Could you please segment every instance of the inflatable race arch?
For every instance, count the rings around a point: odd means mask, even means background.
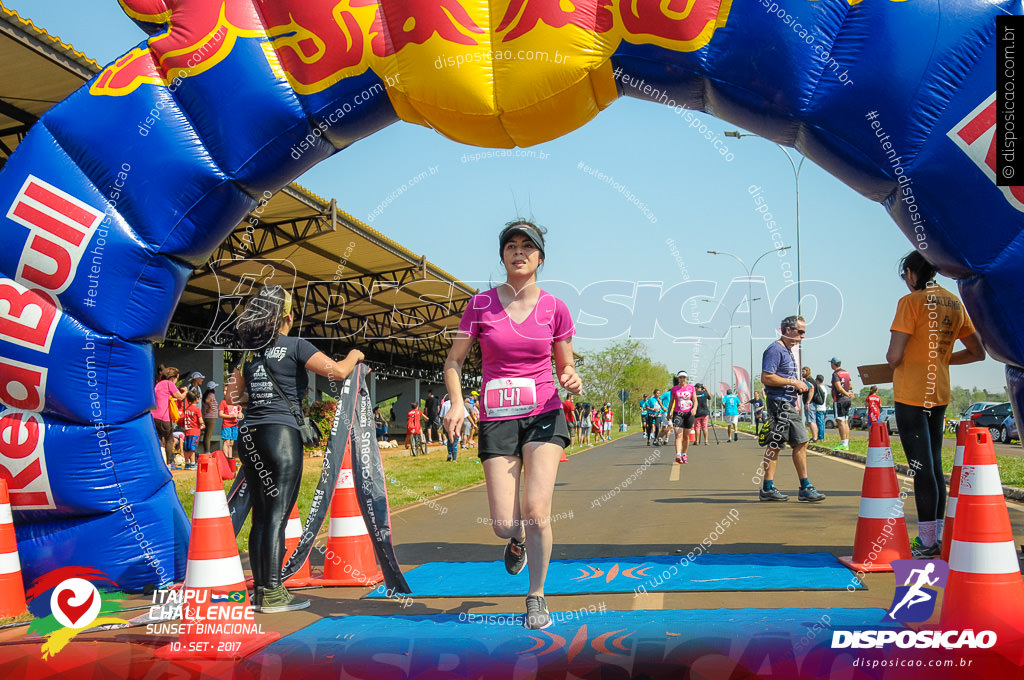
[[[1022,13],[1020,2],[969,0],[313,0],[120,0],[125,11],[151,36],[42,117],[0,173],[3,247],[0,262],[0,470],[11,488],[21,560],[27,581],[69,563],[100,568],[127,590],[183,578],[188,524],[161,456],[149,409],[153,404],[153,342],[162,338],[188,278],[258,202],[336,151],[400,119],[427,126],[458,142],[492,148],[534,145],[575,130],[623,95],[703,111],[798,150],[860,193],[884,204],[903,233],[941,272],[959,279],[961,293],[991,355],[1004,362],[1016,411],[1024,405],[1024,279],[1017,259],[1024,254],[1024,188],[998,187],[995,178],[996,16]]]

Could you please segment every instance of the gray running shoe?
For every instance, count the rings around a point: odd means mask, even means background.
[[[918,536],[911,545],[912,558],[917,559],[929,559],[941,556],[941,541],[938,541],[934,544],[930,546],[924,546],[921,542]]]
[[[776,501],[781,502],[788,501],[789,496],[781,493],[777,488],[773,487],[768,490],[761,489],[759,492],[759,499],[762,501]]]
[[[524,627],[531,629],[545,629],[553,624],[548,611],[545,598],[541,596],[527,596],[526,601],[526,608],[527,610],[524,621]]]
[[[291,611],[303,609],[310,606],[310,601],[302,599],[296,598],[290,594],[284,585],[274,588],[264,590],[261,600],[258,604],[254,606],[255,611],[263,613],[275,613]]]
[[[801,488],[798,493],[798,501],[816,503],[826,499],[826,495],[819,492],[811,485]]]
[[[527,560],[526,549],[526,544],[512,537],[509,541],[504,550],[504,561],[506,570],[510,574],[515,575],[521,572],[526,564]]]

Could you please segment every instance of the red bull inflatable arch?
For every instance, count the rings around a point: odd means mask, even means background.
[[[908,240],[958,284],[990,354],[1005,363],[1014,405],[1024,406],[1024,283],[1019,262],[1024,250],[1024,188],[998,187],[995,180],[996,16],[1022,13],[1019,2],[969,0],[574,0],[121,0],[122,7],[150,36],[41,118],[0,173],[0,402],[0,471],[9,482],[23,569],[28,579],[67,564],[94,566],[130,590],[183,577],[188,525],[161,457],[151,416],[154,341],[162,339],[188,277],[259,201],[320,161],[398,120],[425,125],[460,143],[490,147],[534,146],[578,128],[623,95],[705,112],[793,147],[868,198],[883,203]]]

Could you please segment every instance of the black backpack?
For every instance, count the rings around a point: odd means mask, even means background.
[[[815,383],[815,393],[812,402],[817,405],[824,405],[826,402],[826,394],[824,389],[822,385]]]

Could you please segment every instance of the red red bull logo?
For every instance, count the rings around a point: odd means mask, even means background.
[[[49,351],[60,313],[56,300],[45,292],[34,289],[29,289],[17,282],[7,278],[0,278],[0,340],[45,353]]]
[[[996,182],[997,163],[996,116],[996,94],[994,93],[983,101],[970,113],[955,125],[946,135],[965,153],[992,182]],[[1008,203],[1018,210],[1024,212],[1024,186],[996,186],[1004,195]]]
[[[206,71],[220,63],[232,50],[237,39],[241,37],[259,38],[264,35],[263,25],[250,2],[242,0],[224,0],[220,2],[196,2],[192,0],[120,0],[120,4],[127,14],[135,20],[157,24],[170,23],[170,29],[148,40],[148,49],[136,48],[102,71],[90,90],[93,95],[127,95],[145,83],[176,87],[183,79]]]
[[[39,414],[9,410],[0,415],[0,474],[6,479],[9,488],[11,505],[19,510],[50,509],[56,508],[45,465],[44,444],[45,423]]]
[[[565,9],[559,0],[512,0],[497,28],[498,33],[508,31],[502,38],[503,42],[511,41],[531,31],[541,22],[553,28],[563,28],[570,25],[596,33],[608,33],[614,26],[614,16],[610,7],[612,0],[605,0],[567,5],[569,9]]]
[[[478,24],[458,0],[361,0],[353,0],[353,6],[375,7],[374,18],[370,28],[374,53],[378,57],[391,56],[410,44],[424,44],[435,35],[447,42],[464,45],[479,45],[486,31]]]
[[[30,174],[6,214],[9,219],[28,228],[29,232],[19,264],[17,279],[25,283],[56,294],[63,292],[71,283],[93,232],[103,219],[104,213],[37,177]]]
[[[96,95],[127,95],[145,83],[171,87],[222,62],[239,38],[269,38],[267,57],[276,73],[287,78],[302,94],[323,90],[347,76],[358,74],[414,44],[490,49],[491,23],[502,44],[512,43],[537,31],[572,28],[606,38],[601,41],[614,48],[622,38],[635,43],[653,43],[681,51],[699,50],[709,42],[716,27],[725,24],[732,0],[622,0],[616,5],[610,0],[510,0],[479,8],[454,0],[319,0],[261,2],[258,15],[246,1],[197,2],[190,0],[121,0],[122,7],[135,20],[171,26],[167,31],[149,40],[147,48],[135,49],[104,70],[90,89]],[[573,41],[573,33],[562,33],[563,41],[548,46],[563,53],[592,52],[592,46]]]
[[[122,0],[122,4],[135,19],[171,27],[103,71],[90,89],[93,95],[126,96],[144,84],[164,85],[173,93],[185,79],[206,72],[224,61],[240,38],[258,39],[271,71],[301,95],[318,93],[345,79],[371,70],[385,82],[390,103],[403,120],[430,126],[457,141],[484,146],[530,145],[552,139],[580,126],[617,98],[618,90],[608,61],[620,43],[651,44],[681,52],[700,50],[710,42],[716,29],[726,23],[732,0],[501,0],[484,4],[450,0],[271,0],[260,2],[258,16],[248,0]],[[575,105],[558,107],[557,116],[540,102],[556,96]]]
[[[717,2],[694,2],[690,0],[620,0],[619,7],[623,28],[633,38],[647,38],[651,42],[680,51],[692,51],[701,48],[709,42],[717,25],[724,25],[732,0]]]

